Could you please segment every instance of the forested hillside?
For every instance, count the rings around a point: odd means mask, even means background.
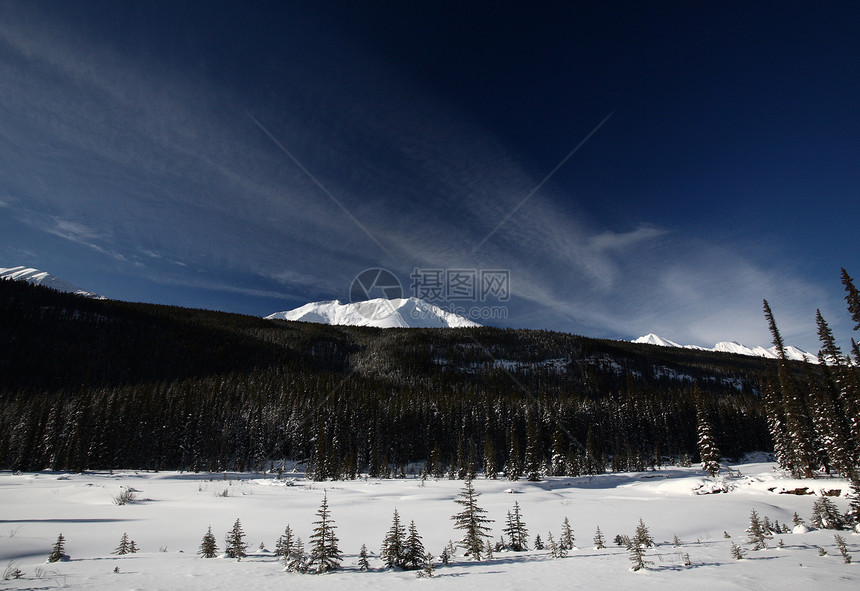
[[[671,459],[698,458],[697,417],[708,422],[718,449],[726,456],[773,448],[761,395],[767,372],[777,372],[775,360],[600,340],[553,332],[483,328],[455,329],[378,329],[297,323],[191,309],[87,299],[20,282],[0,281],[0,464],[15,469],[259,469],[284,459],[307,460],[316,479],[402,473],[409,462],[422,462],[430,474],[460,477],[477,470],[513,478],[637,469]],[[790,361],[785,364],[796,377],[821,370]]]

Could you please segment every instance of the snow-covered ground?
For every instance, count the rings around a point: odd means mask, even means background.
[[[396,506],[405,525],[414,520],[427,549],[437,557],[449,539],[459,538],[449,517],[461,508],[452,501],[463,486],[462,481],[406,479],[313,483],[294,473],[279,480],[270,475],[121,472],[112,474],[0,473],[0,568],[18,568],[24,573],[21,579],[0,581],[0,589],[202,589],[349,589],[456,588],[504,590],[533,588],[634,589],[857,589],[860,582],[860,535],[823,530],[773,536],[770,549],[748,553],[748,558],[737,562],[730,555],[731,542],[745,543],[750,510],[789,525],[795,511],[808,522],[816,495],[779,494],[803,486],[815,491],[840,489],[842,498],[832,497],[842,512],[847,508],[847,483],[839,479],[796,481],[780,477],[769,462],[732,466],[732,475],[713,481],[694,468],[671,468],[650,472],[571,478],[551,478],[538,483],[475,479],[480,504],[493,520],[494,539],[499,539],[507,512],[517,500],[533,542],[535,535],[559,537],[563,518],[568,517],[575,531],[577,549],[562,559],[552,559],[546,551],[497,552],[492,559],[477,563],[458,556],[451,565],[438,567],[432,580],[419,579],[414,572],[387,572],[376,557],[371,558],[372,572],[357,570],[357,554],[363,543],[376,555]],[[287,524],[306,542],[325,492],[344,554],[343,570],[319,576],[288,573],[273,555],[275,542]],[[195,554],[210,524],[223,552],[225,534],[240,517],[250,554],[240,562],[226,558],[202,559]],[[641,516],[658,544],[645,555],[652,563],[646,571],[631,572],[627,551],[611,543],[616,534],[632,535]],[[45,564],[52,545],[62,531],[71,561]],[[120,557],[112,554],[124,532],[139,545],[140,553]],[[845,565],[834,544],[834,532],[843,535],[856,562]],[[138,491],[139,502],[118,506],[113,498],[129,488]],[[607,549],[595,550],[592,539],[598,524],[607,539]],[[679,549],[672,546],[675,535],[683,542]],[[715,489],[729,491],[716,494],[696,494]],[[819,556],[819,545],[829,554]],[[692,564],[684,566],[685,552]]]

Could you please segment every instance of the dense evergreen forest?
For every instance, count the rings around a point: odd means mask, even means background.
[[[822,367],[726,354],[602,340],[545,331],[494,329],[382,329],[297,323],[193,309],[84,298],[21,282],[0,280],[0,463],[5,468],[70,470],[103,469],[261,470],[287,459],[305,461],[316,479],[401,475],[416,461],[431,476],[463,477],[478,472],[515,479],[633,469],[699,457],[702,420],[723,456],[735,457],[747,451],[773,449],[772,424],[764,400],[779,379],[823,383]]]

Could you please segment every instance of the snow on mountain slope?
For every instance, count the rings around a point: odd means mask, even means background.
[[[634,343],[658,345],[659,346],[676,347],[680,348],[682,345],[666,339],[664,339],[659,336],[652,333],[638,338],[632,341]]]
[[[22,266],[8,268],[0,268],[0,279],[5,279],[26,281],[32,284],[45,286],[59,291],[72,293],[83,296],[98,299],[105,299],[104,296],[81,289],[66,281],[50,274],[33,268],[29,268]]]
[[[445,311],[438,307],[416,298],[405,298],[391,299],[379,298],[365,301],[352,303],[342,303],[338,300],[309,303],[293,310],[278,312],[265,317],[269,319],[279,319],[337,325],[368,326],[384,328],[450,328],[473,327],[480,325],[459,315]]]
[[[772,359],[778,359],[775,347],[767,349],[758,345],[751,348],[736,342],[720,342],[710,349],[693,345],[681,345],[652,333],[631,341],[635,343],[640,343],[671,347],[694,349],[762,357]],[[801,361],[805,360],[814,363],[818,363],[817,356],[793,346],[786,346],[785,351],[786,359]]]

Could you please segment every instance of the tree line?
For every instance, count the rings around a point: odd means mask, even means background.
[[[0,422],[0,465],[21,470],[151,469],[156,470],[263,470],[288,459],[307,463],[310,476],[319,480],[373,476],[402,476],[415,465],[429,477],[467,478],[477,474],[514,479],[643,469],[665,463],[700,459],[700,426],[705,419],[714,448],[727,457],[773,448],[764,393],[772,384],[767,372],[783,371],[799,381],[809,374],[818,382],[826,379],[829,368],[701,351],[672,349],[542,331],[485,328],[389,330],[294,323],[200,310],[88,299],[18,282],[0,281],[0,342],[7,344],[0,355]]]

